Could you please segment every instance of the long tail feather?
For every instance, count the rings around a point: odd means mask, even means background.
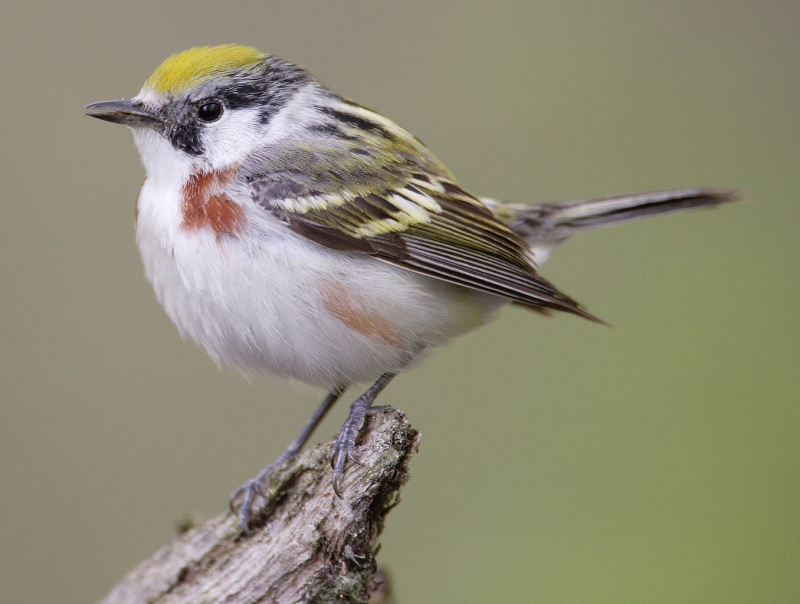
[[[610,226],[661,214],[701,207],[710,207],[739,199],[739,194],[734,190],[707,188],[693,188],[607,197],[593,200],[582,200],[526,206],[519,204],[507,204],[486,199],[482,200],[499,216],[508,217],[508,225],[524,240],[530,244],[537,264],[541,266],[558,246],[571,236],[582,230]]]

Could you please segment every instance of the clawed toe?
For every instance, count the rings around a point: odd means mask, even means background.
[[[257,496],[266,498],[263,487],[275,469],[295,456],[302,448],[315,428],[345,389],[340,385],[329,393],[304,429],[275,463],[265,468],[253,479],[246,482],[235,490],[230,497],[229,505],[232,513],[237,515],[241,529],[246,536],[250,534],[249,524],[253,513],[253,506]],[[347,461],[364,466],[355,451],[356,438],[363,425],[366,416],[385,409],[384,407],[372,407],[375,398],[394,377],[395,373],[385,373],[368,390],[351,405],[349,414],[334,445],[330,460],[333,471],[332,486],[335,493],[339,498],[343,498],[341,481]]]
[[[345,466],[348,461],[360,466],[364,465],[356,453],[354,445],[347,442],[339,442],[344,439],[339,438],[334,446],[331,456],[331,465],[333,469],[333,475],[332,484],[334,492],[339,498],[343,498],[341,483],[341,479],[344,473]]]
[[[370,389],[361,396],[351,405],[349,414],[334,445],[331,457],[331,465],[333,469],[332,487],[335,493],[339,498],[343,498],[341,486],[341,481],[344,471],[346,460],[359,465],[363,465],[355,453],[355,447],[357,436],[363,425],[367,415],[373,412],[372,404],[375,398],[392,379],[395,374],[388,373],[381,376]],[[381,409],[375,407],[376,411]]]
[[[277,464],[273,464],[263,469],[255,478],[247,481],[232,492],[229,501],[229,506],[232,513],[238,515],[240,527],[246,535],[250,535],[249,524],[252,515],[253,504],[257,496],[265,497],[261,486],[267,481],[274,470]],[[241,497],[241,502],[237,509],[237,502]]]
[[[248,481],[236,489],[232,494],[229,503],[230,509],[232,513],[238,516],[240,526],[243,532],[248,535],[250,534],[249,526],[252,510],[252,506],[256,496],[262,494],[255,478]],[[237,501],[241,496],[241,504],[236,508]]]
[[[365,416],[372,416],[378,413],[383,413],[388,411],[392,411],[393,409],[391,405],[382,405],[378,406],[372,406],[366,411]]]

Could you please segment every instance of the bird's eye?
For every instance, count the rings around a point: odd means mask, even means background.
[[[211,122],[218,120],[221,116],[223,112],[223,107],[219,102],[213,101],[202,103],[198,108],[198,116],[202,121]]]

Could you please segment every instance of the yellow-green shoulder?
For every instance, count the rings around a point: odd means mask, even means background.
[[[252,47],[230,44],[225,45],[195,47],[169,57],[160,65],[145,83],[145,87],[164,94],[176,95],[218,75],[248,68],[263,61],[268,56]]]

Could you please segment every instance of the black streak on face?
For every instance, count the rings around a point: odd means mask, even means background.
[[[198,119],[195,102],[174,100],[162,108],[164,127],[163,135],[169,139],[175,148],[193,156],[201,156],[205,150],[201,138],[201,131],[205,124]]]
[[[310,78],[303,70],[293,65],[274,59],[268,59],[262,66],[246,73],[231,77],[221,86],[209,92],[209,97],[216,101],[221,101],[224,106],[224,111],[255,107],[259,108],[260,121],[266,125],[270,120]],[[202,104],[204,100],[196,99],[190,103],[185,103],[168,108],[169,118],[165,134],[176,148],[190,155],[201,156],[205,150],[202,141],[202,132],[204,128],[213,124],[204,122],[198,118],[196,108],[198,101]]]
[[[173,144],[176,148],[190,155],[197,156],[202,155],[204,149],[200,137],[200,125],[193,121],[188,123],[180,125],[174,129],[170,137]]]
[[[234,79],[228,84],[219,89],[218,94],[224,101],[227,107],[231,109],[259,107],[260,122],[266,125],[270,120],[310,78],[303,70],[293,65],[274,59],[268,59],[262,69],[256,70],[239,79]]]

